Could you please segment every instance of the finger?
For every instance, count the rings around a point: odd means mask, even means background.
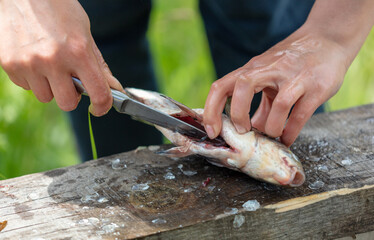
[[[280,89],[279,93],[276,96],[272,104],[271,109],[266,122],[265,129],[265,133],[270,136],[275,138],[281,136],[287,119],[292,107],[296,102],[300,98],[304,92],[303,88],[299,86],[291,86],[289,87]]]
[[[309,119],[313,114],[320,104],[315,101],[316,100],[311,100],[304,97],[299,100],[295,105],[288,120],[287,124],[285,128],[281,137],[281,141],[287,146],[289,147],[296,139],[303,127]]]
[[[97,60],[91,46],[90,50],[92,51],[87,51],[77,64],[77,67],[74,69],[79,69],[75,73],[82,82],[87,92],[90,97],[91,104],[89,110],[93,115],[98,116],[102,116],[108,112],[112,105],[113,99],[110,90],[108,82],[104,73],[102,70],[102,67]]]
[[[274,83],[274,79],[278,79],[285,78],[283,74],[278,71],[276,71],[269,69],[271,70],[257,71],[253,73],[257,80],[254,86],[254,92],[257,93],[262,91],[261,101],[259,106],[251,120],[252,126],[261,132],[265,132],[265,127],[272,105],[273,101],[276,96],[278,92],[278,86]]]
[[[9,74],[8,75],[9,79],[15,84],[20,87],[21,87],[26,90],[30,90],[30,87],[28,83],[25,79],[17,77],[13,76],[15,75]]]
[[[263,92],[260,104],[254,115],[251,120],[252,126],[258,130],[262,132],[265,132],[265,127],[267,119],[271,109],[272,100],[264,93]]]
[[[70,111],[74,110],[77,106],[79,102],[80,98],[80,94],[77,92],[70,75],[67,74],[63,76],[64,75],[52,74],[48,79],[49,82],[51,87],[52,92],[55,98],[56,102],[60,109],[64,111]]]
[[[251,83],[245,79],[240,79],[236,81],[232,97],[230,117],[238,133],[242,134],[247,132],[251,130],[251,125],[249,115],[252,100],[254,94],[253,83]]]
[[[109,85],[112,89],[115,89],[120,91],[124,91],[122,86],[120,82],[114,77],[109,67],[105,61],[103,57],[94,40],[92,38],[93,46],[93,51],[96,57],[96,59],[99,64],[100,65],[103,72],[104,73]]]
[[[44,76],[40,75],[32,75],[30,74],[27,79],[29,86],[32,91],[36,97],[39,101],[44,103],[49,102],[53,99],[53,95],[49,84],[47,79]]]
[[[235,83],[234,79],[230,78],[226,78],[226,76],[221,79],[214,82],[211,87],[206,101],[205,103],[203,119],[205,129],[210,139],[212,139],[218,136],[222,127],[222,121],[221,116],[226,103],[227,97],[231,95],[234,88],[234,83]]]

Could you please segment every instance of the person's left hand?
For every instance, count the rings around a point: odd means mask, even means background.
[[[227,98],[232,95],[231,110],[231,120],[240,134],[250,131],[252,126],[272,137],[281,137],[281,141],[288,147],[294,142],[304,125],[318,107],[335,94],[341,86],[349,64],[345,51],[337,42],[322,35],[304,28],[299,30],[261,55],[253,58],[242,67],[230,73],[213,83],[205,104],[204,119],[205,128],[210,138],[214,138],[220,133],[222,125],[221,116]],[[252,119],[248,118],[252,99],[254,94],[262,91],[262,99],[259,107]],[[292,111],[289,116],[292,107]]]

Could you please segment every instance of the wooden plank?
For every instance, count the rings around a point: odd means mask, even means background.
[[[306,183],[300,188],[283,188],[256,181],[243,174],[211,165],[201,157],[195,156],[176,160],[156,155],[158,145],[112,156],[70,167],[0,181],[0,222],[8,221],[0,235],[0,239],[129,239],[133,238],[164,239],[238,239],[246,238],[255,239],[332,239],[349,236],[374,230],[374,105],[367,105],[347,110],[317,115],[310,120],[292,148],[302,161],[307,175]],[[247,200],[257,200],[261,206],[258,210],[252,212],[246,211],[242,206]],[[240,226],[233,224],[234,219],[244,218],[244,223]],[[324,183],[320,188],[312,189],[316,180]],[[145,183],[148,190],[140,191],[133,190]],[[164,179],[168,172],[174,175],[176,179]],[[119,167],[116,158],[121,164],[126,163],[126,168]],[[228,212],[232,208],[237,208],[239,213]],[[211,179],[207,185],[202,185],[208,178]]]
[[[373,240],[374,238],[374,231],[371,232],[358,234],[354,236],[349,237],[345,237],[337,239],[338,240]]]

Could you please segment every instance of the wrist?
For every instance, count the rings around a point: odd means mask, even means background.
[[[335,59],[338,63],[340,65],[346,69],[347,71],[356,54],[352,49],[347,47],[344,42],[342,42],[332,36],[313,24],[308,24],[307,22],[289,37],[291,37],[292,45],[297,46],[297,42],[302,43],[301,50],[305,51],[314,52],[319,52],[320,55],[327,51],[330,56],[335,56],[330,59]]]
[[[358,2],[349,0],[331,0],[327,1],[321,0],[317,0],[314,5],[306,21],[299,31],[318,36],[337,45],[345,55],[349,66],[365,41],[374,23],[374,1],[370,0],[362,0]]]

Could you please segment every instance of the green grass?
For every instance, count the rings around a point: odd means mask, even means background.
[[[72,138],[72,134],[65,115],[56,106],[54,102],[43,104],[37,101],[33,94],[16,86],[8,80],[5,74],[1,70],[0,75],[0,173],[7,178],[23,175],[29,173],[38,172],[73,164],[77,164],[78,160]]]
[[[0,71],[0,179],[9,178],[79,163],[72,133],[65,114],[57,108],[54,102],[43,104],[37,101],[33,94],[16,86],[8,80],[4,72]],[[149,37],[157,74],[162,91],[173,98],[191,107],[203,107],[210,86],[215,76],[201,19],[197,9],[197,0],[180,0],[168,1],[156,0],[154,4],[149,33]],[[374,31],[372,31],[367,41],[349,70],[344,83],[338,94],[329,101],[330,110],[336,110],[374,102]]]
[[[91,146],[93,159],[97,159],[98,158],[96,146],[95,142],[94,137],[91,121],[91,115],[89,111],[88,112],[88,120],[89,130]]]
[[[370,103],[374,103],[374,28],[373,28],[366,41],[355,60],[354,60],[347,73],[343,84],[341,88],[337,94],[329,100],[329,104],[332,110],[337,110],[356,106]]]
[[[178,0],[176,1],[156,1],[152,12],[150,28],[148,35],[151,43],[151,48],[155,62],[157,75],[161,89],[167,95],[192,107],[203,107],[204,101],[208,93],[211,82],[214,80],[215,75],[206,37],[200,16],[197,10],[197,1],[186,1]]]

